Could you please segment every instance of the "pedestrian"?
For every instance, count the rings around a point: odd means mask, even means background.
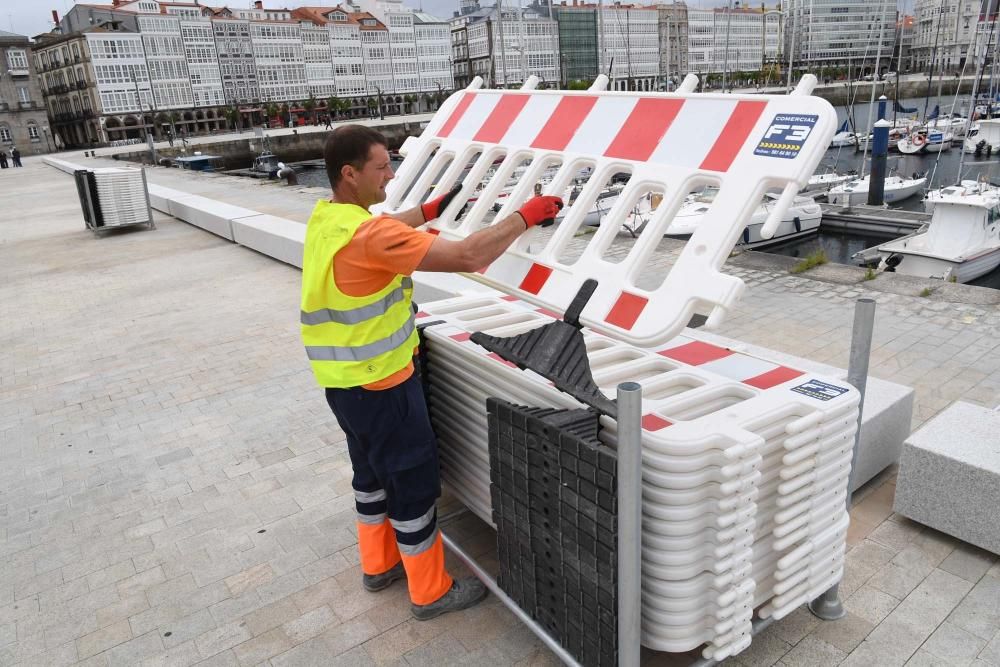
[[[4,169],[8,168],[8,164],[7,155],[5,150],[0,149],[0,169]]]
[[[168,141],[170,147],[174,147],[174,142],[173,133],[170,129],[166,129],[166,133]]]
[[[329,114],[324,117],[325,121],[325,129],[332,129],[332,127],[331,118]]]
[[[15,147],[12,147],[11,153],[12,163],[13,167],[21,167],[23,166],[21,162],[19,150]]]
[[[474,271],[495,261],[528,227],[553,221],[563,203],[555,196],[534,196],[516,213],[457,242],[415,229],[440,215],[460,192],[462,186],[410,210],[372,217],[368,207],[386,200],[385,187],[394,176],[384,135],[366,126],[344,125],[329,133],[323,151],[333,198],[318,201],[307,224],[302,266],[301,333],[313,373],[346,436],[352,467],[363,588],[371,592],[383,590],[402,577],[407,579],[412,615],[420,621],[475,605],[486,596],[486,589],[476,578],[453,579],[445,569],[443,544],[436,522],[436,500],[440,494],[438,453],[421,384],[413,360],[418,342],[414,321],[411,274],[416,270],[441,272]]]

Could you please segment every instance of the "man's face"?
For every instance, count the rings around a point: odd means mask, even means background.
[[[386,195],[385,189],[390,180],[394,179],[394,174],[387,149],[381,145],[375,144],[370,148],[368,159],[360,170],[355,170],[356,194],[359,201],[366,208],[386,200]]]

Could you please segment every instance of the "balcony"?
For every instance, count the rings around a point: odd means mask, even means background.
[[[36,102],[32,100],[27,101],[19,101],[19,108],[22,110],[27,110],[36,108]]]
[[[27,77],[31,74],[28,68],[12,68],[8,70],[10,75],[13,77]]]
[[[88,83],[84,80],[77,80],[75,83],[75,87],[79,90],[83,90],[87,88]]]

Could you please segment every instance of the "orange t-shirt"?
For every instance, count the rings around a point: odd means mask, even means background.
[[[358,297],[370,295],[382,289],[391,282],[396,275],[410,276],[423,259],[435,238],[432,234],[415,229],[404,223],[388,216],[379,216],[361,224],[350,241],[334,257],[332,272],[338,289],[346,295]],[[413,374],[412,360],[406,367],[381,380],[363,385],[367,390],[383,390],[399,385]]]

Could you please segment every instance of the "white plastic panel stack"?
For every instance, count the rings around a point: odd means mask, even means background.
[[[147,223],[150,219],[149,205],[142,171],[138,169],[116,168],[100,168],[93,170],[97,191],[103,217],[103,226],[108,227]]]
[[[584,329],[594,380],[611,397],[618,382],[631,379],[643,385],[643,644],[656,650],[682,652],[704,645],[703,655],[720,659],[743,650],[751,643],[751,614],[781,617],[818,594],[841,577],[847,521],[844,499],[859,396],[850,386],[681,337],[656,348],[637,348]],[[474,330],[507,337],[550,321],[543,311],[511,297],[474,296],[423,304],[417,323],[442,322],[426,328],[429,399],[440,446],[444,480],[461,500],[487,522],[491,517],[485,400],[488,395],[534,406],[581,407],[537,374],[517,369],[468,340]],[[602,419],[602,438],[614,447],[615,421]]]

